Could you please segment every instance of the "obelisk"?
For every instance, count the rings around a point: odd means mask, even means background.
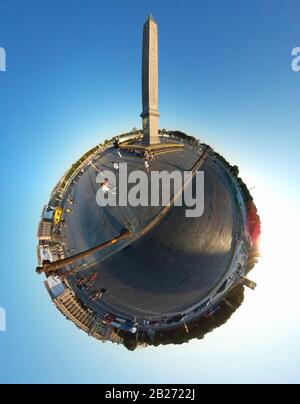
[[[158,32],[157,25],[152,16],[150,15],[144,25],[143,34],[142,74],[142,97],[143,111],[141,115],[143,122],[143,143],[146,145],[150,145],[159,143],[158,130],[158,119],[159,115],[158,108]]]

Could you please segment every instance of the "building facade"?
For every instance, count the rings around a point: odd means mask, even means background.
[[[55,288],[46,280],[45,285],[49,292],[55,305],[59,310],[67,319],[72,321],[77,327],[84,331],[89,335],[94,337],[104,342],[106,341],[110,341],[114,343],[122,343],[123,339],[114,331],[114,328],[107,324],[104,324],[103,321],[90,310],[83,305],[72,290],[67,287],[63,287],[59,294],[54,291],[58,290],[58,284]]]
[[[51,221],[43,219],[40,223],[39,225],[38,232],[38,239],[41,241],[51,241],[52,239],[52,234],[53,226]]]

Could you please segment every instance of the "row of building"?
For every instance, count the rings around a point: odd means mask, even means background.
[[[103,342],[108,341],[119,344],[123,342],[123,339],[115,332],[114,328],[109,325],[104,323],[101,318],[83,304],[77,297],[73,290],[64,282],[57,277],[49,277],[45,283],[45,285],[51,297],[53,302],[57,308],[67,319],[72,321],[78,328],[84,331],[89,335]]]
[[[45,285],[50,295],[53,302],[58,309],[67,319],[72,321],[77,327],[84,331],[89,335],[94,337],[104,342],[109,341],[116,343],[122,343],[122,338],[114,331],[114,327],[103,322],[101,318],[88,308],[79,300],[74,292],[69,286],[66,280],[61,280],[59,276],[49,276],[45,282]],[[60,232],[62,210],[59,203],[51,204],[51,203],[44,208],[38,229],[38,237],[39,243],[37,249],[38,260],[40,267],[45,261],[52,262],[65,258],[64,249],[64,245],[59,236]]]
[[[38,228],[38,232],[37,236],[39,241],[39,244],[37,248],[37,254],[40,267],[44,261],[48,261],[52,262],[63,259],[65,257],[64,252],[63,245],[61,241],[58,236],[58,234],[54,229],[60,224],[55,222],[58,211],[61,216],[61,208],[48,205],[44,207],[44,208],[40,222]]]

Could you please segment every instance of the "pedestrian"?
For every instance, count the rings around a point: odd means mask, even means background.
[[[91,298],[94,301],[100,299],[102,296],[106,291],[107,290],[103,288],[99,290],[96,290],[92,293]]]
[[[90,279],[91,281],[95,281],[98,275],[96,272],[92,275],[91,275]]]
[[[101,184],[101,188],[106,196],[107,194],[108,196],[109,189],[110,191],[109,187],[109,183],[107,178],[105,178],[103,182]]]

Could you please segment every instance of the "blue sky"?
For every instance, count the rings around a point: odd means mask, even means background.
[[[7,311],[7,333],[0,333],[0,382],[250,382],[300,382],[300,355],[298,344],[300,334],[297,263],[299,208],[300,139],[299,134],[300,76],[291,69],[291,50],[300,45],[299,0],[255,0],[250,2],[235,0],[147,0],[41,0],[0,0],[0,44],[7,52],[7,71],[0,74],[1,210],[2,216],[0,306]],[[35,276],[36,229],[42,208],[55,184],[70,165],[88,149],[113,135],[141,126],[141,54],[142,24],[151,11],[159,26],[159,92],[160,128],[179,129],[199,137],[240,167],[242,176],[253,190],[263,221],[262,258],[252,277],[260,284],[257,292],[247,293],[244,305],[226,325],[206,338],[180,347],[173,346],[127,352],[124,348],[91,340],[62,317],[52,305],[42,284],[42,278]]]

